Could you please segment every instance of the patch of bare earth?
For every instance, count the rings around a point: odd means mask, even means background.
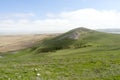
[[[57,35],[53,35],[41,34],[37,34],[35,35],[8,35],[0,36],[0,52],[4,52],[13,51],[24,49],[30,47],[39,42],[39,41],[49,37],[53,37]]]

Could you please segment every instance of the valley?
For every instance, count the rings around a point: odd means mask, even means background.
[[[29,35],[0,35],[0,52],[3,52],[14,51],[12,52],[23,49],[30,47],[31,47],[39,42],[44,39],[49,37],[53,37],[56,35],[52,34],[33,34]]]

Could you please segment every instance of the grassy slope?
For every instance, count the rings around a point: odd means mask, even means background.
[[[55,52],[51,52],[36,54],[38,53],[31,52],[31,50],[30,49],[19,52],[15,54],[1,54],[3,57],[4,58],[0,58],[0,80],[37,80],[37,78],[41,78],[43,80],[87,80],[119,80],[120,78],[120,35],[114,34],[109,34],[96,32],[94,33],[88,34],[83,36],[82,40],[87,44],[93,45],[91,46],[80,48],[73,48],[69,49],[59,50]],[[77,44],[81,42],[81,40],[79,39],[73,44]],[[37,72],[38,73],[42,74],[40,76],[36,76]]]
[[[78,29],[74,29],[66,33],[56,37],[52,39],[48,39],[43,41],[40,45],[41,46],[37,47],[36,51],[39,52],[49,52],[58,50],[63,49],[74,48],[78,48],[82,46],[86,46],[85,45],[83,41],[83,39],[86,35],[90,34],[94,33],[93,34],[98,32],[94,31],[84,28],[76,28]],[[75,33],[77,33],[75,32],[80,33],[80,38],[76,40],[76,39],[69,38],[69,36],[71,36]]]
[[[36,51],[41,52],[49,52],[58,50],[63,49],[70,49],[77,48],[90,47],[88,46],[94,47],[92,46],[101,47],[105,47],[109,48],[107,47],[111,48],[111,46],[116,46],[117,49],[117,45],[119,48],[119,44],[118,46],[120,40],[119,36],[120,38],[120,35],[118,34],[114,34],[99,32],[83,28],[78,28],[73,30],[72,30],[64,34],[59,36],[52,39],[45,40],[41,43],[39,47],[37,47]],[[79,32],[80,34],[78,39],[72,39],[67,36],[74,34],[73,33],[75,32]]]

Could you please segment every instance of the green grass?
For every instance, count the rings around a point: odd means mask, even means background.
[[[4,57],[0,59],[0,80],[38,80],[35,78],[40,78],[43,80],[62,80],[60,79],[67,80],[119,80],[120,78],[120,50],[109,50],[93,47],[95,48],[87,47],[89,48],[74,49],[68,50],[70,49],[60,50],[55,52],[47,53],[42,53],[38,54],[34,53],[28,53],[31,51],[27,50],[13,54],[7,54],[1,55]],[[38,76],[37,75],[38,73],[42,75]],[[36,69],[38,70],[35,70]]]
[[[81,37],[81,38],[74,42],[68,41],[71,44],[64,44],[65,46],[68,45],[73,47],[73,45],[76,46],[77,44],[77,47],[73,48],[67,48],[53,51],[36,53],[36,51],[35,49],[37,48],[32,49],[28,49],[16,52],[16,53],[9,52],[7,53],[1,53],[0,56],[0,80],[120,80],[120,35],[116,34],[111,34],[96,32],[91,32],[91,34],[87,34]],[[54,44],[58,44],[61,46],[62,44],[58,43],[50,43],[52,42],[58,38],[54,39],[50,39],[53,41],[46,41],[53,45]],[[84,44],[84,46],[85,47],[81,47],[81,44]],[[37,49],[41,49],[40,46]],[[91,45],[89,46],[85,46],[86,45]]]

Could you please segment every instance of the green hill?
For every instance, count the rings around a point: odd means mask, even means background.
[[[82,28],[77,28],[70,31],[54,38],[52,39],[50,39],[44,40],[36,50],[38,52],[48,52],[62,49],[77,48],[90,47],[91,45],[91,47],[95,46],[99,47],[100,46],[115,46],[112,43],[112,41],[118,42],[120,39],[118,38],[119,39],[114,39],[120,36],[116,34],[114,34],[99,32],[92,30],[81,27]]]
[[[99,32],[96,31],[83,28],[77,28],[66,33],[51,39],[44,40],[34,47],[23,50],[16,52],[0,53],[0,80],[62,80],[111,80],[120,80],[120,34],[114,34]],[[38,53],[39,51],[39,54],[35,54]]]

